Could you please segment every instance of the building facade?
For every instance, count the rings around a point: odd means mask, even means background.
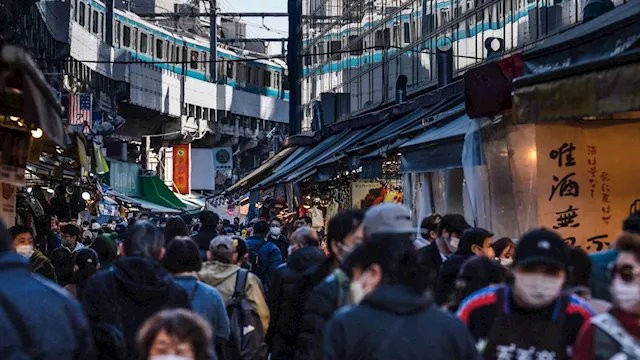
[[[586,0],[566,1],[558,0],[363,0],[300,0],[302,8],[302,45],[299,54],[302,59],[300,110],[303,130],[311,130],[311,120],[314,116],[314,102],[319,101],[322,93],[347,93],[349,114],[360,113],[395,101],[397,91],[403,91],[410,96],[428,89],[437,83],[436,50],[453,49],[453,77],[460,75],[469,68],[506,53],[518,51],[542,41],[547,37],[581,21]],[[615,6],[624,1],[615,0]]]

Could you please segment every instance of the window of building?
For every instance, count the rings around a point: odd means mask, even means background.
[[[84,27],[85,25],[85,13],[86,9],[85,8],[85,4],[82,2],[80,2],[79,5],[79,17],[78,21],[80,25]]]
[[[124,27],[123,25],[123,38],[122,42],[124,47],[130,47],[131,45],[131,29],[130,27],[125,25]]]
[[[148,53],[147,52],[148,42],[148,38],[147,34],[143,33],[141,33],[140,36],[140,52],[144,54]]]
[[[199,55],[197,51],[191,51],[190,54],[190,68],[193,69],[197,70],[198,69]]]
[[[266,87],[271,87],[271,72],[267,70],[266,69],[263,73],[263,86]]]
[[[92,29],[93,33],[98,34],[99,32],[98,12],[94,10],[92,13]]]
[[[350,35],[348,39],[349,43],[352,44],[350,50],[350,54],[353,55],[361,55],[363,51],[363,39],[359,39],[357,42],[353,43],[357,37],[356,35]]]
[[[119,46],[121,43],[121,23],[120,21],[116,21],[115,34],[115,43]]]
[[[384,47],[386,48],[390,47],[391,43],[391,33],[390,29],[386,28],[383,32],[384,36],[383,37],[384,42],[383,43]]]
[[[161,39],[157,39],[156,42],[156,57],[159,59],[163,59],[163,48],[164,50],[163,42]]]
[[[408,22],[407,22],[403,24],[404,42],[406,44],[410,43],[411,41],[410,30],[410,26]]]

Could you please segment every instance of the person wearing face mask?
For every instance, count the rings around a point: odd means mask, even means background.
[[[178,309],[160,311],[145,322],[138,332],[137,340],[138,346],[141,350],[139,360],[212,360],[214,353],[212,339],[213,339],[211,327],[200,317],[191,311]]]
[[[427,278],[423,276],[418,253],[412,242],[417,229],[411,228],[412,223],[409,210],[398,204],[395,209],[388,209],[374,217],[370,232],[365,219],[365,242],[353,251],[345,260],[345,268],[352,279],[350,288],[351,296],[357,305],[340,310],[327,324],[323,360],[382,359],[476,360],[478,355],[472,338],[462,323],[437,307],[430,298],[423,295],[428,285]]]
[[[443,216],[438,225],[438,237],[429,245],[420,249],[421,257],[424,270],[435,284],[439,276],[440,269],[442,265],[452,253],[456,252],[460,241],[460,237],[464,231],[470,227],[462,215],[456,214],[448,214]]]
[[[305,302],[316,284],[331,272],[331,268],[324,253],[319,247],[319,241],[317,233],[312,227],[301,227],[292,234],[288,251],[290,255],[286,263],[281,265],[274,273],[271,284],[266,298],[271,314],[269,329],[266,341],[270,348],[271,360],[284,359],[291,359],[295,351]]]
[[[56,283],[57,279],[54,267],[50,259],[37,249],[34,248],[34,243],[31,229],[23,226],[14,226],[8,230],[13,241],[14,251],[28,259],[31,265],[32,271]]]
[[[440,275],[437,281],[434,293],[436,304],[441,306],[452,300],[455,288],[456,278],[464,262],[474,256],[479,256],[494,260],[495,254],[492,245],[491,237],[494,235],[487,230],[480,228],[471,228],[464,231],[461,237],[457,251],[448,258],[441,267],[440,271]]]
[[[317,285],[305,303],[296,350],[293,360],[318,359],[322,357],[323,336],[326,323],[338,309],[352,303],[349,294],[349,278],[340,267],[342,261],[352,249],[363,241],[363,230],[361,224],[365,213],[359,210],[349,210],[340,212],[329,221],[327,227],[327,247],[329,254],[325,264],[320,266],[326,266],[331,273],[323,279],[315,279],[310,282]]]
[[[590,279],[592,267],[591,260],[587,252],[579,247],[571,247],[568,249],[567,278],[565,282],[565,291],[577,295],[586,301],[596,314],[605,313],[611,309],[611,303],[600,299],[596,299],[592,297],[590,286]]]
[[[610,292],[613,304],[613,308],[609,311],[593,317],[583,328],[576,343],[573,358],[577,360],[586,359],[602,360],[617,359],[640,359],[640,324],[638,320],[640,316],[640,235],[631,233],[623,233],[614,244],[618,255],[616,260],[610,268]]]
[[[61,227],[62,248],[63,248],[73,253],[74,252],[85,247],[80,240],[81,240],[81,235],[80,228],[77,226],[72,224],[68,224]]]
[[[437,232],[438,226],[442,220],[442,216],[436,213],[434,213],[426,217],[422,220],[420,228],[420,232],[414,243],[417,249],[423,248],[429,245],[435,241],[438,237]]]
[[[544,229],[534,229],[525,234],[517,244],[513,263],[514,279],[513,286],[506,285],[492,286],[476,292],[464,300],[458,311],[457,315],[468,327],[484,359],[518,359],[522,353],[528,353],[530,358],[541,358],[568,359],[580,329],[593,315],[591,308],[581,299],[573,295],[563,294],[562,289],[566,277],[567,249],[562,239],[557,233]]]
[[[502,266],[509,267],[513,262],[513,254],[515,250],[515,244],[509,237],[505,237],[499,239],[492,244],[495,254],[496,258]]]
[[[283,226],[282,222],[279,218],[275,217],[270,221],[270,229],[269,233],[267,237],[267,241],[274,243],[280,250],[282,255],[282,261],[286,262],[288,255],[288,248],[290,243],[288,238],[283,234]]]

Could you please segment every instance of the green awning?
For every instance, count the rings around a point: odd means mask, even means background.
[[[164,183],[157,175],[150,176],[148,175],[140,175],[140,184],[142,192],[142,199],[143,199],[161,206],[176,209],[187,209],[187,206],[180,200],[177,197]]]

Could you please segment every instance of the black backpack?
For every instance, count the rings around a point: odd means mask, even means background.
[[[263,360],[267,358],[268,347],[264,341],[263,330],[259,315],[256,312],[246,298],[245,289],[249,273],[247,269],[240,269],[237,274],[234,293],[228,301],[226,306],[230,324],[230,337],[228,341],[219,345],[218,350],[221,359],[228,360]]]
[[[265,291],[268,290],[266,286],[268,264],[260,258],[260,251],[264,246],[270,244],[266,241],[263,241],[262,243],[254,248],[249,250],[248,259],[249,271],[257,275],[262,282],[265,287]]]

